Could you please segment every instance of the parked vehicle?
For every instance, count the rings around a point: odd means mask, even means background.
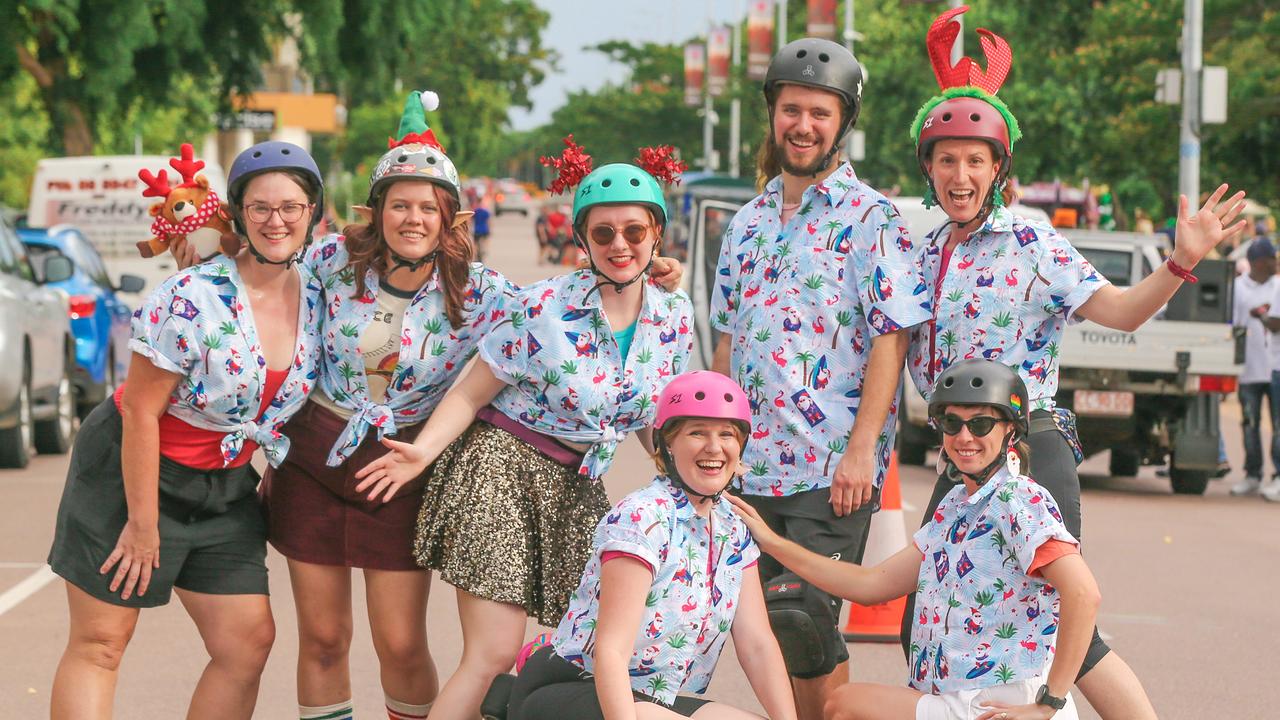
[[[67,280],[75,271],[68,257],[60,255],[44,257],[35,268],[24,246],[9,223],[0,218],[0,467],[20,468],[26,466],[34,452],[61,454],[69,449],[76,428],[75,397],[72,381],[75,364],[75,347],[64,295],[47,285]]]
[[[19,228],[18,234],[30,254],[33,266],[40,268],[46,258],[60,255],[69,259],[75,267],[72,276],[62,281],[47,284],[66,293],[68,314],[75,339],[76,366],[74,374],[78,414],[82,419],[124,380],[131,355],[129,349],[131,309],[116,293],[139,293],[145,286],[145,279],[136,275],[122,274],[118,284],[113,282],[101,257],[79,229],[69,225],[59,225],[49,229]]]
[[[519,212],[523,217],[528,217],[530,213],[534,211],[536,202],[529,190],[515,180],[505,179],[497,182],[494,198],[495,215],[499,216],[505,213]]]

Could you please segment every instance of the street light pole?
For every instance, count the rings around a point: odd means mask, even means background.
[[[1200,102],[1202,62],[1203,0],[1184,0],[1184,17],[1182,43],[1182,108],[1180,128],[1179,159],[1179,193],[1186,196],[1193,209],[1198,206],[1201,145],[1200,140]]]
[[[730,131],[728,147],[729,157],[729,173],[731,177],[737,178],[740,174],[740,125],[741,103],[739,97],[739,84],[741,41],[741,29],[744,10],[744,0],[738,0],[733,31],[732,59],[730,81],[731,104],[730,109]]]
[[[778,0],[777,39],[777,48],[780,50],[787,42],[787,0]]]

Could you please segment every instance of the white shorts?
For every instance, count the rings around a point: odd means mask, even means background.
[[[993,686],[980,689],[956,691],[939,695],[923,695],[916,707],[916,720],[972,720],[992,708],[983,707],[984,703],[992,701],[1013,705],[1021,705],[1033,703],[1038,690],[1045,682],[1042,677],[1028,680]],[[1078,720],[1078,715],[1073,698],[1068,693],[1066,706],[1054,715],[1054,720]]]

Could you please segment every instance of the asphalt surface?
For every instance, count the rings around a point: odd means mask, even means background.
[[[1106,478],[1106,456],[1090,458],[1082,467],[1085,555],[1103,590],[1100,628],[1143,681],[1163,719],[1280,718],[1280,684],[1275,682],[1279,631],[1273,616],[1280,584],[1280,506],[1256,498],[1232,498],[1226,490],[1240,472],[1212,484],[1204,497],[1175,496],[1149,466],[1136,478]],[[37,456],[25,471],[0,471],[0,710],[0,718],[47,718],[52,677],[68,634],[64,585],[44,568],[68,456]],[[195,630],[177,602],[144,612],[121,672],[116,707],[119,718],[180,717],[207,658]],[[269,555],[277,639],[263,678],[256,718],[296,718],[294,670],[297,635],[285,562],[274,550]],[[556,268],[537,265],[530,221],[508,215],[495,219],[491,264],[519,283],[552,275]],[[377,665],[364,616],[363,589],[357,575],[355,594],[356,634],[352,655],[352,676],[357,712],[369,718],[382,715]],[[462,645],[452,588],[438,581],[433,583],[428,622],[431,648],[443,679],[457,666]],[[853,676],[858,680],[904,684],[907,667],[896,644],[851,644]],[[628,439],[605,483],[613,500],[648,482],[654,470],[637,442]],[[917,526],[935,477],[924,467],[903,467],[900,472],[905,509],[900,515],[904,538]],[[731,649],[726,648],[709,696],[759,710]],[[1229,398],[1223,412],[1229,454],[1236,469],[1242,465],[1238,405]],[[166,274],[159,260],[118,262],[114,272],[142,270],[154,280]],[[1077,693],[1084,719],[1097,717]],[[531,622],[529,636],[541,630]]]

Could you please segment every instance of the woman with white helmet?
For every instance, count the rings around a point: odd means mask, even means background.
[[[422,474],[431,464],[414,550],[420,566],[439,570],[443,579],[456,587],[464,638],[463,660],[435,703],[431,719],[474,717],[493,678],[510,667],[520,647],[527,615],[551,626],[561,618],[589,551],[592,528],[609,507],[600,477],[610,464],[618,443],[630,432],[644,432],[652,421],[658,393],[686,365],[691,348],[692,305],[684,291],[666,292],[647,279],[668,218],[662,193],[654,176],[633,164],[616,163],[591,172],[589,159],[573,144],[560,160],[564,182],[581,182],[575,196],[575,236],[588,252],[592,266],[528,286],[503,303],[501,315],[479,342],[480,360],[444,398],[413,444],[383,439],[393,451],[360,470],[361,490],[391,493]]]
[[[272,466],[282,461],[290,443],[278,430],[303,403],[316,375],[316,318],[307,274],[296,265],[323,205],[323,182],[315,162],[300,146],[274,141],[257,144],[237,156],[228,179],[231,214],[248,250],[234,257],[218,256],[174,275],[155,290],[134,315],[130,347],[134,354],[125,384],[86,418],[73,453],[49,563],[66,581],[70,620],[69,640],[54,680],[51,714],[56,718],[110,717],[119,664],[136,627],[140,609],[167,604],[174,589],[200,632],[210,660],[194,690],[189,715],[250,718],[256,702],[259,680],[275,635],[267,593],[266,526],[256,492],[258,477],[248,460],[259,446]]]

